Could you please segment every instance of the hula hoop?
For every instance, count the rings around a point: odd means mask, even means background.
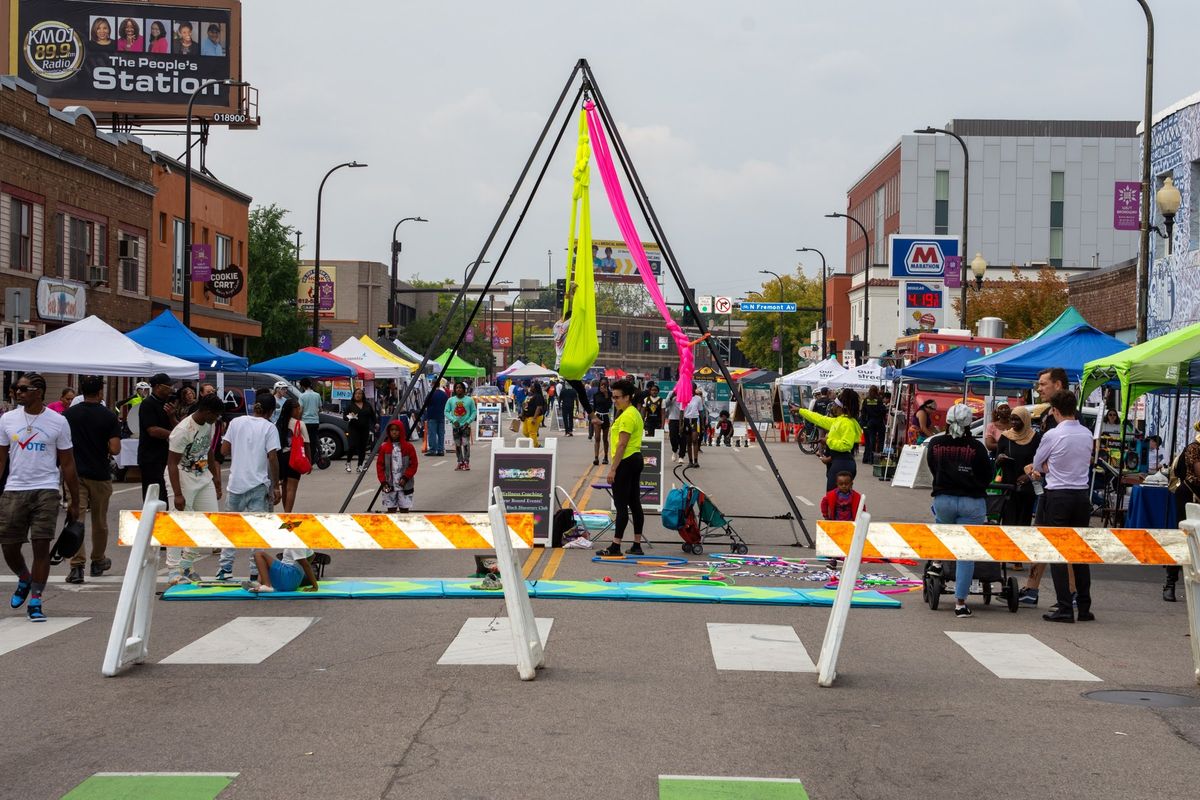
[[[656,570],[650,570],[637,573],[637,577],[657,579],[650,582],[672,582],[677,580],[719,582],[727,581],[732,583],[726,575],[702,569],[690,568],[667,568]]]

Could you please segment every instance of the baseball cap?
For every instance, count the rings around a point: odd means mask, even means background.
[[[291,387],[287,382],[283,380],[279,380],[274,383],[272,389],[286,389]]]
[[[167,374],[160,372],[151,377],[149,382],[150,382],[151,387],[162,384],[171,385],[172,381]]]

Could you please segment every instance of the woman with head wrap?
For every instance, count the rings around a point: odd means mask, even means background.
[[[1007,427],[1001,432],[997,441],[996,464],[1001,474],[1000,482],[1015,487],[1009,500],[1005,506],[1002,520],[1004,524],[1026,526],[1032,523],[1035,496],[1032,483],[1024,472],[1025,466],[1031,463],[1040,441],[1040,433],[1033,431],[1031,415],[1028,407],[1019,407],[1012,410]]]
[[[847,388],[842,390],[833,402],[837,412],[835,416],[828,416],[802,408],[796,409],[800,416],[807,421],[828,432],[825,439],[826,455],[821,459],[827,464],[827,478],[826,493],[836,488],[837,476],[840,472],[849,472],[852,476],[856,476],[856,464],[853,452],[863,437],[863,429],[858,420],[860,407],[858,394],[852,389]]]
[[[933,511],[938,524],[986,524],[986,490],[992,478],[992,465],[986,446],[971,435],[970,429],[973,413],[969,406],[960,403],[951,407],[946,414],[947,432],[932,437],[927,443],[929,467],[933,475]],[[961,560],[957,562],[955,577],[955,618],[966,618],[972,616],[966,602],[974,572],[974,562]],[[935,561],[929,569],[940,573],[941,564]]]

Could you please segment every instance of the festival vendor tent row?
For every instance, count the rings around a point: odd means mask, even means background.
[[[477,367],[464,360],[448,349],[437,360],[443,365],[448,364],[444,373],[445,377],[459,377],[478,378],[486,375],[486,370],[481,367]]]
[[[846,374],[848,370],[832,357],[827,360],[815,363],[784,376],[778,380],[783,385],[806,386],[811,387],[829,385],[834,379]]]
[[[865,363],[845,372],[829,381],[829,385],[831,389],[850,388],[857,390],[867,390],[874,386],[881,386],[892,379],[891,370],[883,367],[877,359],[870,359]]]
[[[162,372],[175,379],[198,379],[199,368],[196,362],[182,359],[145,347],[96,317],[90,316],[84,319],[34,338],[0,349],[0,371],[34,371],[67,374],[97,374],[116,377],[142,378]]]
[[[131,339],[144,347],[168,354],[196,364],[207,371],[222,372],[246,372],[249,367],[248,359],[228,352],[202,339],[189,329],[169,310],[164,310],[160,315],[144,325],[126,334]]]
[[[292,380],[298,380],[302,378],[322,379],[335,378],[356,378],[371,379],[375,374],[352,363],[310,346],[290,355],[279,357],[252,365],[252,371],[273,373]]]
[[[371,347],[361,340],[351,337],[328,353],[372,372],[377,379],[405,379],[411,376],[411,370],[397,358],[390,358]]]
[[[1128,348],[1127,344],[1085,323],[1077,325],[1059,333],[1035,336],[987,356],[968,362],[963,375],[968,381],[979,380],[994,382],[1004,379],[1035,382],[1040,371],[1048,367],[1063,367],[1071,383],[1080,383],[1087,362],[1117,353]]]

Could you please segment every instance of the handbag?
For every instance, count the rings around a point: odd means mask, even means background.
[[[312,463],[307,452],[301,431],[301,424],[298,420],[292,434],[291,445],[288,464],[291,469],[301,475],[306,475],[312,472]]]
[[[517,418],[510,419],[510,431],[515,433],[520,431],[521,427],[521,420]]]

